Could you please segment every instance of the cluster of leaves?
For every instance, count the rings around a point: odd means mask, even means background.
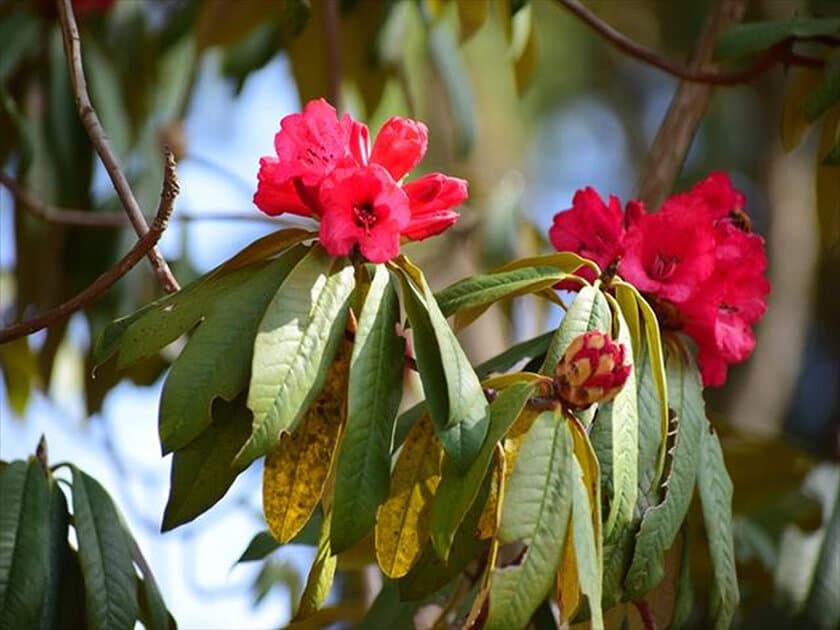
[[[107,491],[93,478],[73,465],[63,464],[49,468],[45,460],[45,444],[43,439],[37,454],[24,460],[0,463],[0,495],[4,499],[0,520],[0,626],[11,628],[52,628],[131,629],[139,621],[149,630],[167,630],[175,625],[136,542]],[[55,475],[56,470],[67,467],[71,473],[70,480]],[[72,515],[69,510],[66,491],[72,494]],[[67,538],[75,536],[75,547]]]
[[[829,250],[840,244],[840,48],[840,17],[747,23],[731,30],[717,43],[717,57],[723,61],[743,60],[766,54],[768,50],[794,40],[812,44],[815,59],[825,61],[822,68],[798,68],[791,73],[780,126],[782,145],[787,152],[800,145],[811,126],[822,126],[816,157],[816,181],[817,205],[823,249]],[[828,43],[831,47],[822,47],[821,43]]]
[[[374,607],[372,614],[401,614],[454,591],[454,584],[471,563],[482,573],[457,609],[489,627],[524,627],[548,596],[557,600],[566,619],[591,617],[594,627],[603,627],[602,609],[645,597],[665,578],[665,554],[677,541],[696,485],[703,506],[713,567],[712,616],[716,627],[728,627],[738,600],[732,541],[731,488],[717,437],[706,422],[699,375],[685,343],[674,337],[664,347],[653,310],[633,287],[616,278],[608,287],[584,283],[557,331],[518,345],[473,369],[445,319],[454,315],[456,327],[466,326],[497,301],[532,293],[556,300],[552,287],[589,263],[569,252],[519,260],[494,273],[467,278],[434,295],[420,270],[403,256],[382,266],[331,258],[302,230],[284,230],[265,237],[190,286],[106,327],[96,347],[97,363],[116,353],[120,368],[142,359],[189,332],[189,338],[166,380],[160,404],[160,434],[163,453],[173,452],[172,484],[163,524],[165,530],[194,518],[220,499],[239,472],[264,455],[263,509],[276,545],[258,545],[264,554],[281,544],[296,542],[314,518],[319,525],[316,557],[295,618],[314,616],[328,595],[341,554],[369,553],[398,588],[382,591],[400,605]],[[570,341],[589,329],[607,332],[624,344],[636,367],[615,401],[574,414],[534,403]],[[406,359],[402,325],[410,334],[426,399],[398,417]],[[675,616],[683,619],[690,609],[689,571],[681,567]],[[509,371],[526,360],[523,371]]]

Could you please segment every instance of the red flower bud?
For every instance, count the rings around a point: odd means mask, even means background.
[[[574,339],[559,362],[555,371],[555,385],[558,396],[569,407],[579,409],[585,408],[596,402],[604,402],[614,399],[625,383],[632,367],[624,364],[625,348],[622,344],[614,342],[607,334],[599,331],[589,331]]]

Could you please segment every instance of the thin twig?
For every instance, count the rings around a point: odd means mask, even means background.
[[[339,18],[338,0],[324,0],[323,8],[324,12],[325,45],[326,57],[327,91],[327,99],[335,108],[340,110],[340,95],[341,73]]]
[[[166,157],[164,179],[158,211],[150,228],[115,266],[101,275],[90,285],[74,297],[40,316],[31,319],[0,331],[0,343],[4,343],[33,333],[49,326],[90,305],[127,273],[131,269],[156,245],[166,228],[174,206],[174,201],[179,191],[173,155],[169,152]]]
[[[21,204],[20,209],[50,223],[64,225],[74,225],[95,228],[120,228],[130,225],[127,215],[122,212],[101,212],[69,208],[44,204],[29,190],[21,186],[9,175],[0,170],[0,185],[6,187]],[[180,213],[172,217],[173,221],[185,222],[204,221],[241,221],[271,223],[276,226],[281,225],[277,219],[263,214],[248,214],[236,212],[210,212],[200,215]]]
[[[630,56],[682,80],[702,84],[731,86],[751,81],[778,63],[793,66],[820,68],[824,66],[824,60],[800,55],[792,51],[791,47],[795,41],[803,41],[808,38],[789,38],[770,48],[760,55],[749,65],[741,69],[726,72],[702,68],[694,64],[687,67],[664,58],[656,52],[642,46],[600,19],[578,0],[558,0],[558,2],[619,50]],[[823,40],[826,45],[837,45]]]
[[[650,209],[655,210],[660,206],[672,191],[678,175],[710,101],[713,89],[711,85],[682,81],[676,91],[663,121],[652,144],[640,182],[639,197]],[[714,5],[699,39],[690,63],[692,70],[707,66],[713,58],[716,43],[721,34],[742,20],[748,0],[718,0]]]
[[[80,38],[71,0],[56,0],[61,23],[65,51],[67,58],[71,82],[80,119],[97,153],[101,159],[134,229],[141,240],[150,230],[136,199],[113,151],[97,115],[90,101],[82,62]],[[146,254],[164,290],[170,294],[181,288],[162,256],[153,243]]]
[[[642,599],[633,602],[641,618],[645,630],[658,630],[658,624],[647,601]]]

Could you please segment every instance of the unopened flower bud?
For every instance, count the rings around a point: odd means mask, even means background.
[[[614,342],[606,333],[598,331],[589,331],[574,339],[559,362],[555,371],[555,386],[559,398],[571,408],[583,409],[597,402],[604,402],[614,399],[625,383],[632,367],[624,364],[625,348],[622,344]]]

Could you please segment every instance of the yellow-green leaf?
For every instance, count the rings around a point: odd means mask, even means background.
[[[266,456],[263,477],[263,508],[266,520],[273,535],[282,545],[291,540],[306,524],[322,496],[336,450],[338,441],[346,416],[346,397],[350,352],[346,345],[338,352],[323,389],[311,406],[294,433],[283,433],[275,446]]]
[[[799,145],[805,133],[814,122],[806,116],[803,106],[806,99],[821,84],[825,71],[806,68],[792,68],[788,87],[786,88],[780,128],[782,145],[785,151],[790,151]]]
[[[392,474],[389,497],[378,509],[375,530],[375,541],[377,562],[382,570],[388,577],[395,578],[405,576],[419,558],[429,537],[432,502],[439,483],[443,452],[430,417],[425,414],[409,431]]]
[[[455,0],[456,4],[460,29],[459,38],[462,43],[471,37],[484,23],[487,17],[489,0]]]
[[[337,564],[337,558],[332,552],[330,545],[331,509],[327,509],[323,520],[315,559],[308,576],[306,585],[293,621],[297,622],[306,619],[318,611],[325,601],[332,587]]]

